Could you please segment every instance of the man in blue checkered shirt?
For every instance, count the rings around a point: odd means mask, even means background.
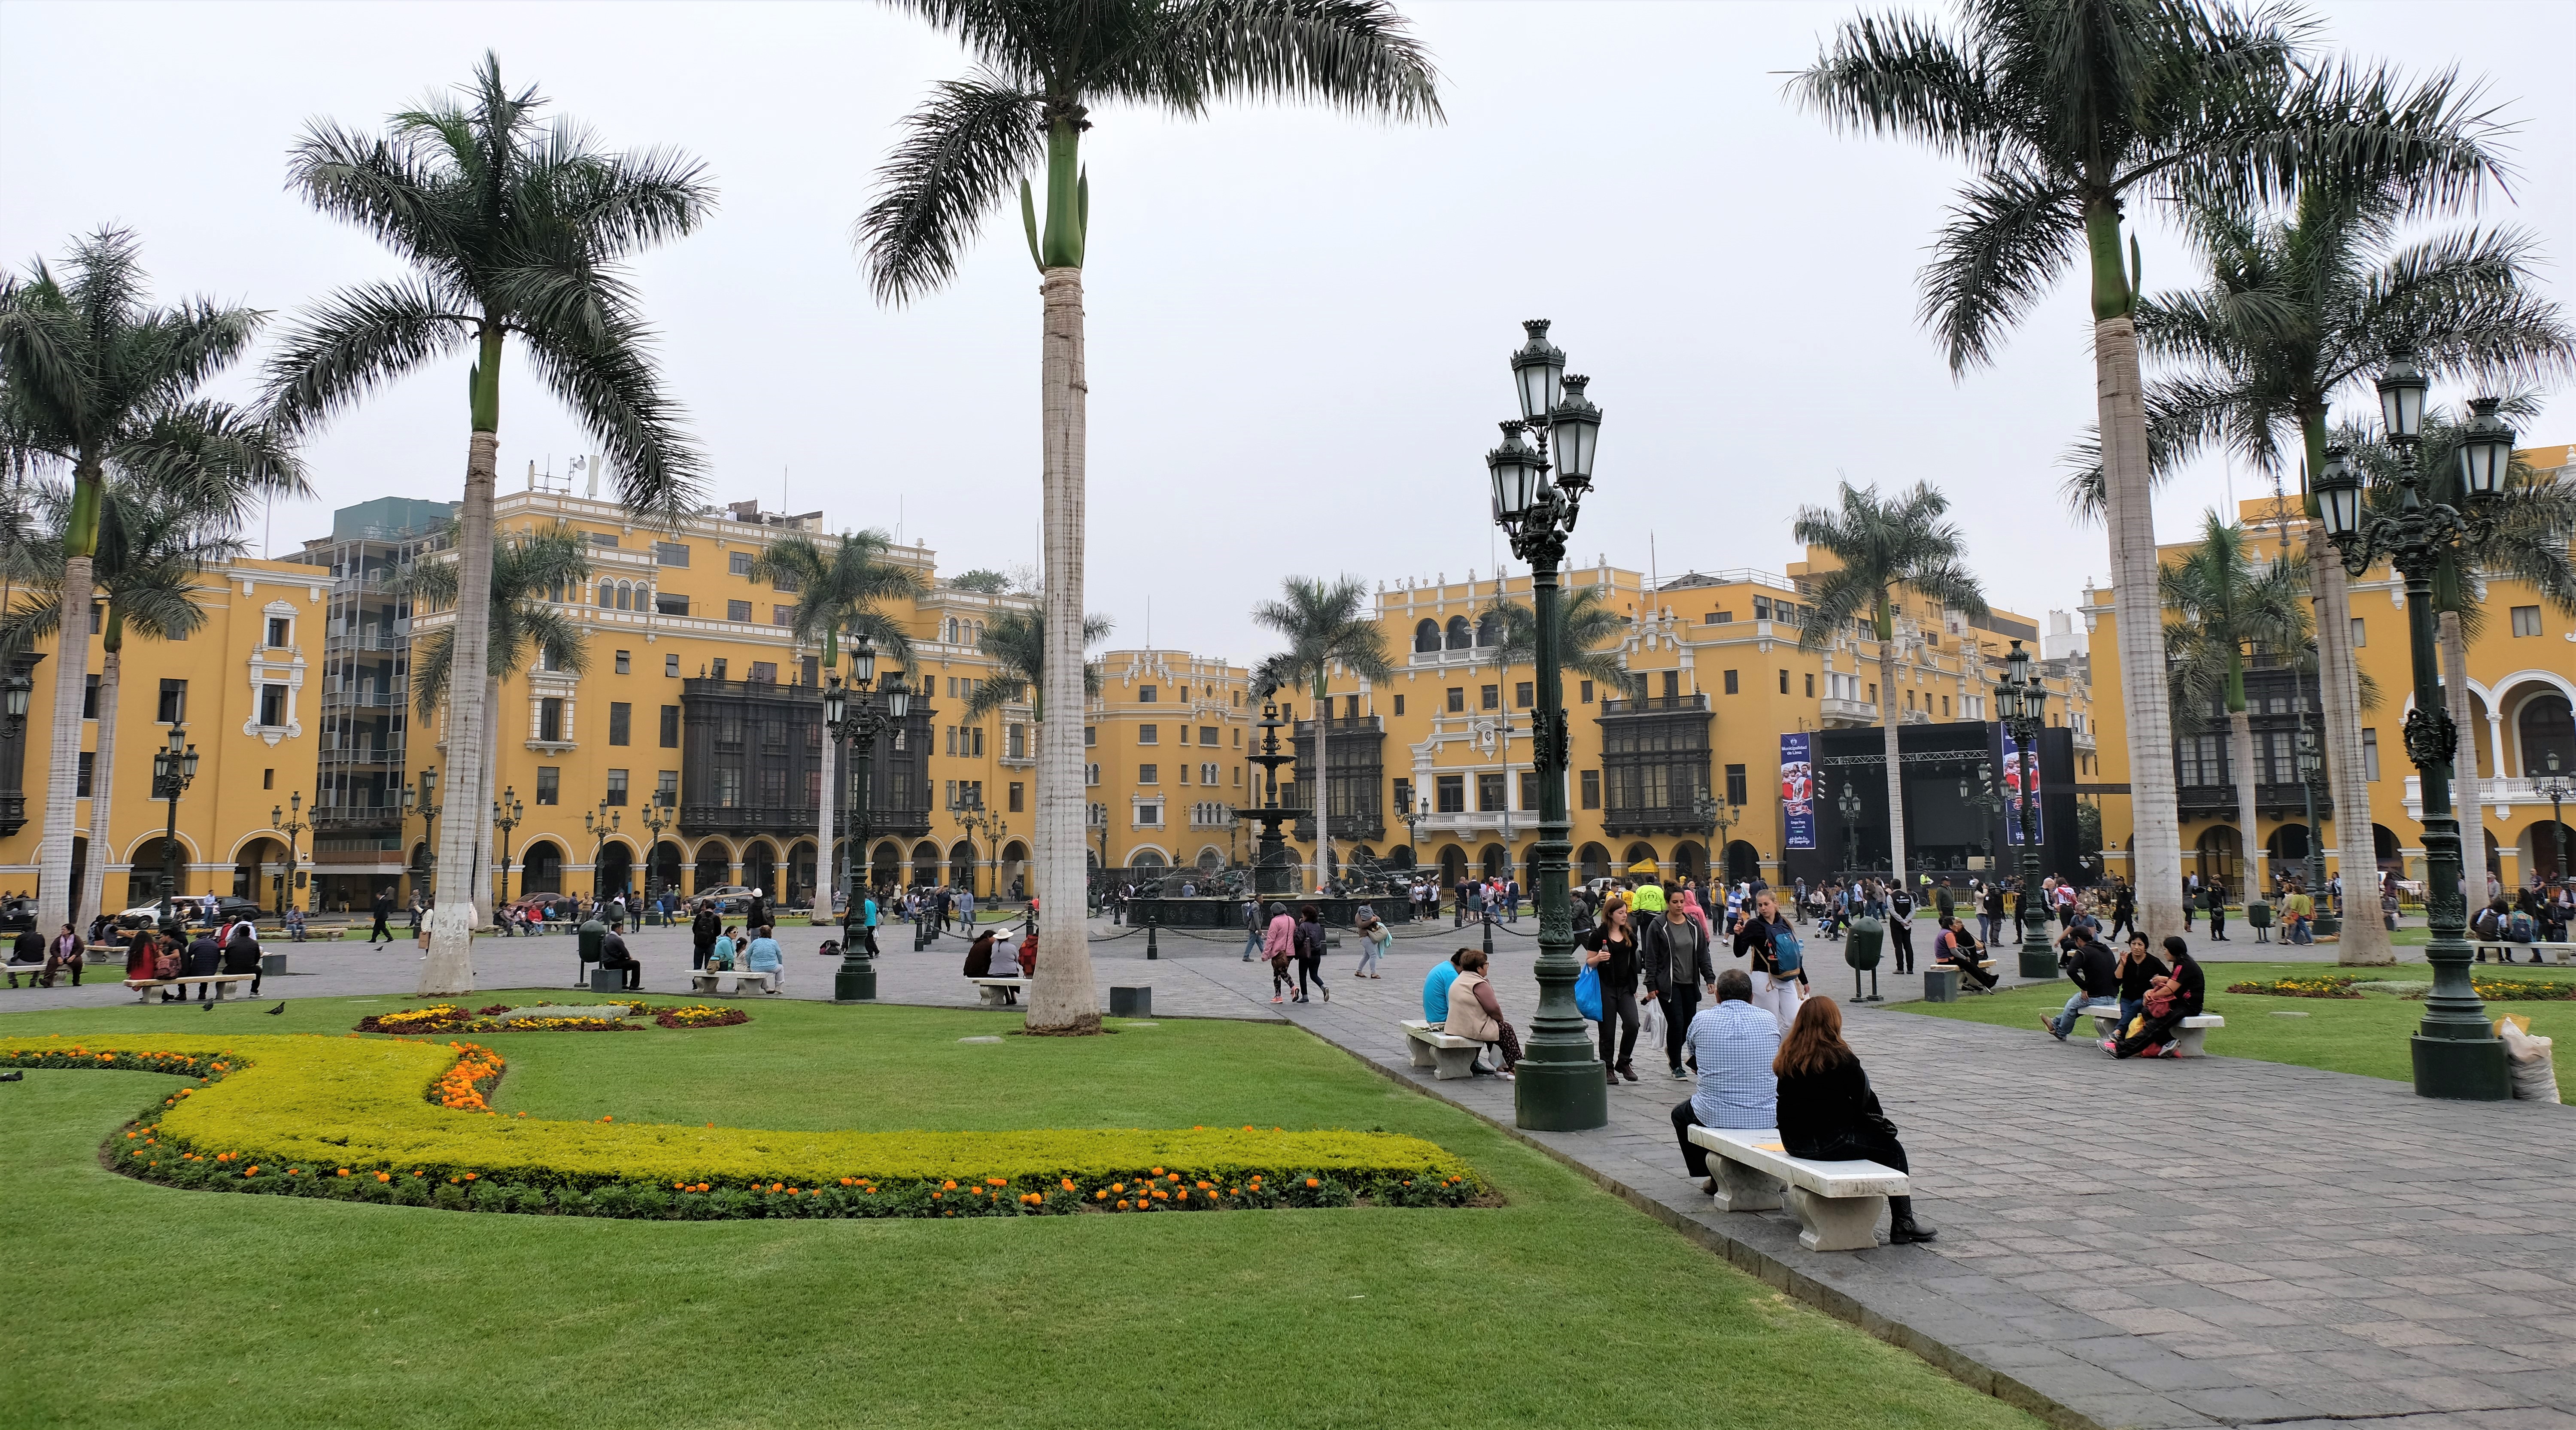
[[[1672,1109],[1672,1118],[1689,1174],[1702,1181],[1704,1190],[1715,1191],[1705,1149],[1691,1142],[1686,1134],[1691,1126],[1739,1129],[1769,1129],[1775,1126],[1776,1077],[1772,1066],[1782,1034],[1776,1017],[1751,1003],[1751,978],[1743,970],[1729,969],[1719,974],[1713,987],[1717,1002],[1691,1019],[1685,1039],[1686,1054],[1698,1070],[1694,1095]]]

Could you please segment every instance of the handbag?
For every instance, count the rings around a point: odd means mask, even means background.
[[[1599,978],[1596,968],[1586,967],[1579,972],[1574,989],[1575,1000],[1582,1017],[1597,1023],[1603,1020],[1603,1005]]]

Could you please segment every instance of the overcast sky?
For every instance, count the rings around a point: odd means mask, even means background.
[[[1400,129],[1311,109],[1229,108],[1198,124],[1106,108],[1089,136],[1090,601],[1131,645],[1153,641],[1244,659],[1269,647],[1244,613],[1285,575],[1351,573],[1374,582],[1494,570],[1481,455],[1514,408],[1505,360],[1526,317],[1546,316],[1606,412],[1596,491],[1573,542],[1579,560],[1708,570],[1797,560],[1788,519],[1834,484],[1933,482],[1951,494],[1993,601],[2029,613],[2066,608],[2108,566],[2101,533],[2065,516],[2057,457],[2094,414],[2084,292],[2070,283],[2017,331],[1999,364],[1957,383],[1915,319],[1915,272],[1958,173],[1904,144],[1837,137],[1781,100],[1779,71],[1801,67],[1853,4],[1414,3],[1406,5],[1442,68],[1446,126]],[[998,215],[952,285],[901,311],[870,299],[848,238],[896,119],[966,60],[920,25],[867,4],[8,4],[0,20],[0,261],[60,255],[71,234],[113,222],[138,231],[160,295],[205,294],[287,313],[337,285],[399,271],[369,238],[315,214],[282,189],[286,145],[315,115],[370,129],[432,87],[462,81],[484,48],[614,145],[677,144],[705,158],[722,192],[714,222],[636,265],[669,379],[711,458],[710,501],[753,499],[929,542],[945,571],[1033,562],[1038,518],[1037,283],[1013,214]],[[2485,216],[2541,233],[2561,266],[2576,232],[2576,113],[2565,86],[2576,4],[2335,0],[2318,5],[2328,48],[2481,74],[2518,128],[2518,192]],[[329,508],[388,493],[453,498],[467,451],[463,357],[356,409],[310,447],[316,500],[275,510],[275,550],[325,530]],[[592,445],[518,366],[505,384],[501,436],[505,488]],[[2161,495],[2159,532],[2178,538],[2206,506],[2263,489],[2213,459]],[[2149,289],[2191,282],[2190,255],[2148,216],[2143,235]],[[2526,439],[2576,440],[2576,405],[2559,398]]]

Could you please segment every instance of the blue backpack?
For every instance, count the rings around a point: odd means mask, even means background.
[[[1803,943],[1787,925],[1772,925],[1773,941],[1772,945],[1773,959],[1778,975],[1784,977],[1801,972]]]
[[[2528,943],[2535,941],[2536,925],[2531,915],[2526,911],[2516,909],[2506,922],[2506,939],[2511,942]]]

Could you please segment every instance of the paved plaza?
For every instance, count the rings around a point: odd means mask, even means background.
[[[1937,1243],[1838,1255],[1803,1252],[1787,1213],[1719,1214],[1684,1176],[1667,1111],[1687,1090],[1641,1049],[1641,1082],[1614,1090],[1608,1129],[1528,1138],[1753,1274],[1922,1354],[1965,1380],[2067,1425],[2576,1429],[2576,1111],[2549,1105],[2430,1103],[2399,1083],[2239,1059],[2114,1064],[2084,1041],[1847,1003],[1849,1032],[1916,1166],[1919,1215],[1942,1231]],[[1103,988],[1151,986],[1155,1014],[1292,1020],[1397,1078],[1509,1127],[1512,1087],[1489,1078],[1435,1083],[1409,1067],[1396,1022],[1418,1014],[1424,970],[1476,930],[1408,930],[1378,981],[1353,981],[1347,950],[1326,961],[1332,1002],[1272,1005],[1267,966],[1240,962],[1240,938],[1162,932],[1150,962],[1143,932],[1094,923],[1096,972]],[[295,972],[268,982],[268,998],[409,993],[419,955],[409,943],[371,950],[358,943],[284,945]],[[902,927],[881,931],[880,997],[909,1004],[973,1006],[955,936],[916,954]],[[572,938],[478,941],[478,981],[484,988],[572,988]],[[1496,937],[1497,983],[1507,1014],[1525,1030],[1536,1000],[1530,918]],[[650,994],[682,994],[687,934],[658,928],[631,936]],[[833,963],[812,954],[824,930],[788,930],[788,998],[828,998]],[[85,989],[16,990],[0,1008],[95,1006],[130,997],[103,968]],[[1849,974],[1828,947],[1816,964],[1819,989],[1847,999]],[[2330,958],[2332,950],[2246,944],[2237,956]],[[1920,980],[1888,977],[1886,993],[1914,997]]]

